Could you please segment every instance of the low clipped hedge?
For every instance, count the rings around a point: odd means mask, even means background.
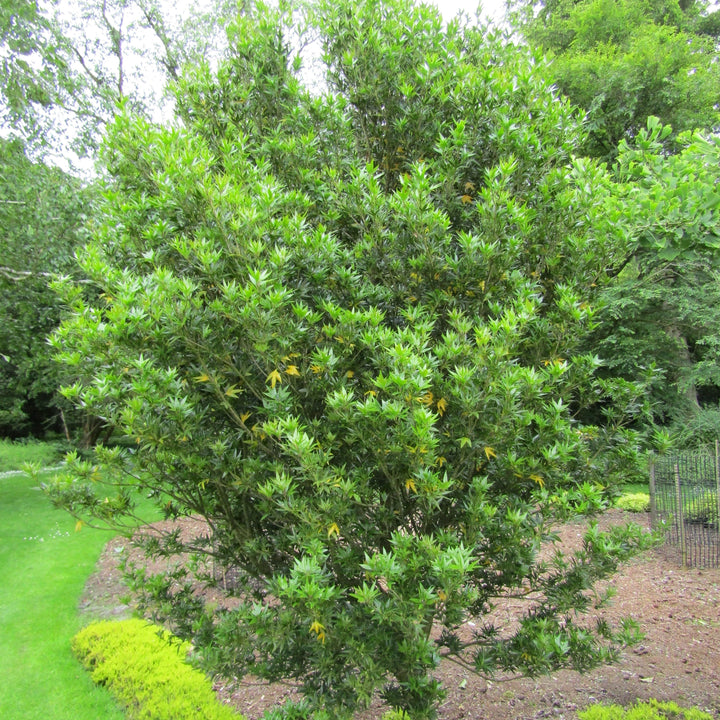
[[[639,492],[637,493],[626,493],[620,496],[615,503],[616,507],[627,511],[640,513],[649,512],[650,508],[650,497],[648,493]]]
[[[73,651],[80,661],[90,672],[95,682],[106,686],[121,704],[126,708],[128,720],[242,720],[242,716],[217,700],[208,677],[185,662],[189,647],[188,643],[182,643],[160,628],[140,619],[129,620],[96,622],[82,629],[72,640]]]
[[[711,715],[696,708],[682,708],[673,702],[660,702],[652,699],[647,702],[640,702],[626,709],[617,705],[594,705],[585,710],[578,713],[579,720],[713,720]]]

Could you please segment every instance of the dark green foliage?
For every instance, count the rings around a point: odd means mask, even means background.
[[[62,429],[60,409],[64,406],[56,391],[60,383],[58,369],[51,357],[47,337],[60,321],[61,303],[49,286],[53,273],[78,273],[74,253],[79,243],[79,231],[89,207],[90,194],[80,182],[59,170],[28,159],[20,141],[0,141],[0,225],[2,229],[0,271],[0,370],[0,435],[10,436],[41,435],[49,428]],[[74,417],[68,413],[68,424]]]
[[[72,640],[73,651],[83,665],[90,671],[95,682],[107,686],[110,691],[125,708],[128,720],[243,720],[241,716],[219,702],[213,690],[211,681],[203,674],[189,665],[186,658],[190,651],[190,646],[175,639],[161,629],[142,620],[130,620],[96,622],[82,629]]]
[[[500,672],[534,675],[564,666],[583,670],[616,657],[620,646],[637,638],[633,627],[586,626],[581,613],[591,607],[591,586],[647,542],[636,527],[601,533],[593,526],[577,556],[540,561],[540,549],[555,538],[553,527],[571,517],[596,514],[611,504],[618,481],[638,473],[640,436],[626,427],[644,413],[642,387],[595,376],[601,360],[581,351],[582,338],[594,325],[596,295],[628,248],[625,235],[613,226],[612,179],[599,164],[572,159],[583,137],[578,115],[555,95],[544,62],[478,28],[444,25],[432,9],[370,0],[347,5],[323,4],[314,18],[324,43],[330,90],[316,97],[305,91],[292,70],[288,17],[262,8],[230,29],[231,55],[214,74],[202,66],[189,74],[177,91],[183,129],[161,129],[126,114],[117,119],[103,154],[111,177],[80,263],[94,290],[69,281],[58,284],[72,312],[52,340],[73,381],[64,394],[125,433],[132,448],[97,449],[97,459],[120,489],[116,499],[96,493],[94,463],[74,461],[51,495],[73,512],[118,522],[129,511],[128,484],[157,495],[168,517],[196,513],[208,519],[208,535],[188,541],[175,533],[147,544],[153,554],[193,551],[196,561],[154,578],[138,567],[133,577],[148,612],[192,639],[206,667],[229,674],[296,679],[305,695],[302,706],[280,712],[286,717],[347,718],[381,687],[386,701],[417,719],[434,717],[443,690],[431,673],[444,654],[487,676]],[[512,593],[529,599],[515,632],[489,625],[468,642],[457,631],[468,617],[481,619],[497,599]],[[192,587],[197,578],[212,583],[207,561],[237,577],[231,609],[206,605]],[[577,418],[592,415],[602,421],[588,426]]]
[[[720,408],[716,405],[708,407],[702,407],[689,416],[679,418],[669,429],[674,447],[680,449],[700,448],[713,444],[720,436]]]
[[[679,139],[675,154],[668,156],[662,144],[671,132],[654,118],[648,119],[648,129],[640,133],[633,143],[622,143],[616,169],[621,184],[611,203],[614,217],[623,217],[628,239],[626,258],[615,269],[618,278],[602,293],[603,308],[590,344],[605,359],[609,371],[636,380],[657,372],[651,384],[654,415],[660,423],[685,425],[689,422],[705,428],[702,440],[685,437],[685,441],[699,444],[716,439],[718,426],[711,422],[712,410],[707,410],[704,421],[698,415],[702,405],[716,406],[720,391],[720,318],[715,308],[720,304],[720,198],[717,189],[717,169],[720,163],[720,143],[717,138],[686,134]]]
[[[684,501],[683,516],[687,522],[700,524],[705,526],[718,528],[718,515],[720,511],[720,506],[717,491],[700,486],[692,489],[691,496]]]

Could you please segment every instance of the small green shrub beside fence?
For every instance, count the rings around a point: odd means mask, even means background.
[[[630,512],[643,513],[649,512],[650,508],[650,497],[648,493],[644,493],[628,493],[621,495],[615,503],[616,507]]]

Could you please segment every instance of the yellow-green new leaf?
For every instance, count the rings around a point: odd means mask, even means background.
[[[236,398],[242,391],[242,389],[236,386],[238,385],[234,384],[226,389],[224,394],[229,397]]]

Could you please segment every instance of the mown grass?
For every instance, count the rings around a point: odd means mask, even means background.
[[[77,533],[75,520],[65,511],[55,509],[39,487],[37,478],[31,479],[23,473],[0,478],[0,632],[2,636],[0,658],[0,718],[7,720],[120,720],[125,716],[106,690],[95,685],[71,652],[70,640],[82,625],[78,612],[78,602],[88,577],[93,570],[102,549],[114,533],[85,527]],[[56,464],[61,458],[55,445],[39,443],[13,443],[0,441],[0,472],[17,469],[25,462]],[[142,513],[150,520],[158,518],[147,498],[141,498]],[[41,472],[41,480],[51,480],[53,472]]]
[[[62,460],[62,451],[59,444],[36,441],[13,441],[5,439],[0,439],[0,472],[20,470],[25,462],[36,463],[43,467],[55,464]]]
[[[105,689],[96,686],[71,653],[70,640],[80,627],[77,604],[85,583],[111,533],[86,529],[75,533],[75,521],[67,513],[53,508],[34,481],[23,475],[0,478],[0,631],[2,635],[2,651],[0,655],[0,717],[7,720],[121,720],[124,716]]]
[[[625,483],[621,488],[622,494],[649,493],[649,482],[640,483],[639,481],[635,483]]]

